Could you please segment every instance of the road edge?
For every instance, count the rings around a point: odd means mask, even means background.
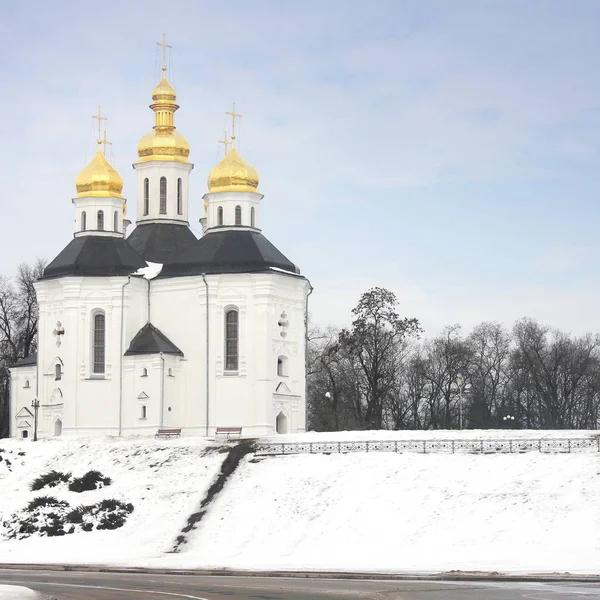
[[[600,574],[576,575],[569,573],[544,573],[510,574],[498,572],[465,571],[425,572],[400,572],[316,571],[213,569],[181,569],[130,567],[88,564],[77,565],[65,564],[40,564],[0,563],[0,570],[58,571],[135,574],[204,576],[225,577],[300,578],[362,580],[416,580],[449,581],[547,582],[563,582],[600,583]]]

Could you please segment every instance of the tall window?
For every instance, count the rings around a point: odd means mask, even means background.
[[[61,366],[59,362],[55,366],[55,380],[61,380],[62,376]]]
[[[159,209],[160,214],[167,214],[167,181],[165,177],[161,177],[160,180],[160,211]]]
[[[93,374],[105,374],[105,327],[106,329],[105,316],[103,313],[96,313],[93,318],[93,371],[92,369]]]
[[[114,213],[113,224],[113,228],[115,232],[118,232],[118,211],[115,211]]]
[[[178,215],[182,215],[183,211],[182,210],[182,179],[178,177],[177,184],[177,213]]]
[[[146,217],[149,213],[149,179],[145,177],[144,182],[144,209],[143,213]]]
[[[251,207],[251,227],[255,227],[255,208],[253,207]]]
[[[103,231],[104,229],[104,212],[100,209],[97,213],[97,230]]]
[[[237,309],[231,309],[226,312],[225,319],[226,330],[225,333],[226,354],[225,363],[225,370],[230,371],[238,371],[238,357],[239,335],[239,317]]]
[[[81,216],[81,231],[86,231],[86,212],[84,211],[82,211]]]
[[[217,213],[217,221],[219,226],[222,226],[223,224],[223,208],[221,207],[219,207]]]
[[[236,206],[235,209],[235,225],[241,225],[242,223],[242,211],[241,206]]]

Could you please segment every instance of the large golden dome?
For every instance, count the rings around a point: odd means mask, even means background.
[[[251,192],[258,193],[259,176],[256,169],[244,161],[235,148],[232,148],[221,162],[214,167],[211,172],[208,179],[209,193],[218,192],[234,191],[241,192]]]
[[[155,123],[153,131],[143,137],[138,144],[138,154],[141,162],[145,162],[158,160],[163,161],[187,162],[190,150],[189,144],[183,135],[177,131],[174,125],[174,113],[179,107],[176,103],[176,94],[174,89],[166,79],[165,68],[163,66],[163,77],[152,93],[153,103],[149,106],[155,113]]]
[[[123,180],[119,174],[109,163],[102,152],[98,149],[97,153],[76,178],[76,183],[77,197],[111,197],[122,198]]]

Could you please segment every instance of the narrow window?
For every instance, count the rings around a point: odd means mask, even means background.
[[[55,365],[55,380],[61,380],[62,375],[60,362]]]
[[[147,407],[146,405],[142,405],[141,410],[141,419],[146,419],[147,417]]]
[[[218,225],[221,226],[223,225],[223,208],[221,207],[219,207],[217,213],[218,213],[217,217]]]
[[[147,377],[148,375],[148,371],[146,367],[142,368],[142,372],[141,377]]]
[[[149,213],[149,179],[145,177],[144,182],[144,211],[143,213],[146,217]]]
[[[118,211],[115,211],[114,213],[114,217],[113,222],[114,220],[113,227],[114,231],[117,232],[118,232]]]
[[[283,356],[279,356],[277,360],[277,375],[280,376],[286,376],[288,375],[287,368],[287,357]]]
[[[100,209],[97,214],[97,230],[102,231],[104,230],[104,212]]]
[[[165,177],[160,177],[160,214],[167,214],[167,181]]]
[[[226,337],[225,341],[226,345],[226,351],[225,370],[230,371],[238,371],[238,356],[239,334],[239,320],[238,311],[235,309],[231,309],[226,312],[225,320],[226,326]]]
[[[29,379],[26,379],[25,381],[24,388],[30,388],[30,383]]]
[[[22,433],[22,437],[23,439],[27,439],[28,437],[28,432],[27,430],[23,430]]]
[[[82,211],[81,216],[81,231],[86,231],[86,212],[84,211]]]
[[[101,313],[94,314],[93,325],[93,374],[105,374],[105,315]]]
[[[242,211],[241,206],[236,206],[235,209],[235,225],[242,225]]]
[[[251,207],[251,227],[255,227],[255,208],[253,207]]]
[[[177,184],[177,213],[178,215],[182,215],[183,211],[182,210],[182,179],[178,177]]]
[[[172,368],[169,368],[168,371],[168,375],[169,377],[173,377]]]

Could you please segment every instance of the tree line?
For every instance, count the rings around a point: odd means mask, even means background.
[[[595,429],[599,423],[600,387],[600,335],[573,336],[527,318],[516,321],[511,331],[497,322],[484,322],[474,328],[470,334],[464,335],[459,324],[450,326],[433,338],[424,340],[418,319],[399,317],[397,299],[393,293],[382,288],[373,288],[362,295],[352,314],[352,325],[346,329],[310,328],[307,345],[307,416],[309,429],[320,431],[363,429],[447,429],[468,428]]]
[[[39,314],[37,300],[33,283],[44,273],[45,261],[37,260],[33,265],[23,263],[18,267],[16,276],[12,279],[0,276],[0,438],[9,436],[9,404],[10,382],[9,368],[19,360],[37,351],[37,338]]]

